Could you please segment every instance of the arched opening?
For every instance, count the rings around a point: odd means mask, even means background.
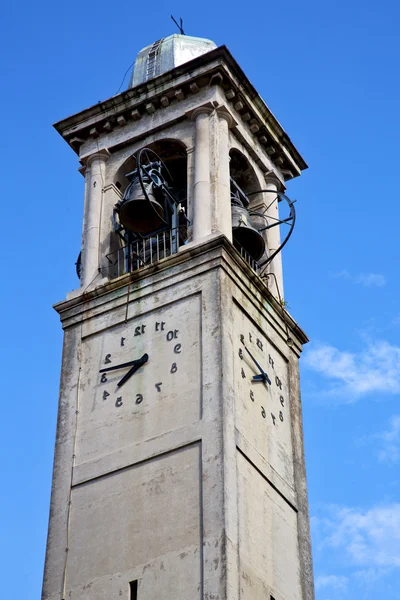
[[[165,164],[171,175],[172,185],[185,209],[187,208],[187,156],[185,146],[179,141],[170,139],[166,139],[153,142],[146,145],[146,147],[155,152]],[[122,164],[115,174],[114,183],[123,195],[129,183],[129,179],[125,176],[136,169],[137,163],[136,158],[138,150]]]
[[[236,149],[230,150],[230,176],[231,180],[230,185],[231,196],[232,228],[233,243],[243,256],[248,262],[257,261],[263,256],[266,246],[264,236],[258,231],[260,223],[256,223],[251,212],[251,205],[261,189],[257,176],[254,169],[244,155]]]
[[[185,146],[177,140],[166,139],[156,141],[138,150],[123,163],[117,171],[114,178],[115,186],[121,191],[122,199],[115,205],[114,214],[115,232],[120,241],[119,261],[124,264],[119,264],[118,273],[135,270],[153,263],[177,252],[180,246],[187,241],[187,158]]]
[[[256,192],[261,189],[257,176],[254,169],[250,164],[248,160],[241,152],[236,149],[231,149],[230,154],[230,176],[246,195],[252,193]]]

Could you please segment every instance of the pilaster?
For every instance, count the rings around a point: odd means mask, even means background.
[[[101,274],[101,269],[102,255],[101,251],[102,235],[102,228],[104,189],[106,175],[105,166],[110,154],[107,149],[101,149],[86,158],[86,190],[82,260],[81,286],[86,290]]]
[[[230,160],[229,155],[230,146],[229,141],[229,128],[233,126],[234,120],[225,107],[221,106],[216,109],[213,116],[214,132],[215,137],[213,146],[214,152],[213,176],[214,180],[213,190],[214,220],[214,231],[223,233],[232,242],[232,223],[230,193],[230,173],[229,164]]]
[[[193,201],[192,217],[193,221],[193,242],[196,242],[210,234],[212,231],[212,208],[210,184],[210,115],[214,110],[208,105],[195,109],[191,116],[195,123],[194,143],[194,171],[192,201]]]

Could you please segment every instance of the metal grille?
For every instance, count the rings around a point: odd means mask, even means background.
[[[124,274],[139,270],[156,263],[165,258],[177,253],[179,245],[179,228],[164,231],[146,238],[137,240],[106,256],[107,262],[108,274],[110,278],[114,278]],[[242,257],[257,274],[260,274],[260,265],[241,247],[235,242],[236,248]]]
[[[242,257],[250,266],[257,274],[260,274],[260,267],[258,263],[246,252],[242,246],[240,246],[236,241],[235,243],[235,247],[239,252]]]
[[[107,255],[108,267],[111,277],[115,277],[144,268],[178,252],[178,228],[169,230],[161,232],[152,236],[132,242],[114,252]]]

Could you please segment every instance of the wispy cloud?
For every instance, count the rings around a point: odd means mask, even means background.
[[[335,575],[320,575],[315,578],[315,586],[317,590],[325,589],[327,588],[332,589],[338,591],[345,591],[347,587],[348,581],[348,577]]]
[[[335,347],[327,344],[316,344],[306,351],[304,357],[304,365],[330,380],[331,384],[330,388],[323,393],[340,397],[348,402],[354,401],[364,395],[374,392],[389,394],[400,394],[400,347],[383,340],[370,340],[366,339],[364,348],[358,353],[339,350]]]
[[[383,505],[376,505],[365,509],[333,505],[320,505],[312,518],[314,558],[320,567],[314,582],[319,598],[372,598],[385,596],[384,590],[393,589],[392,585],[399,581],[400,571],[400,503],[390,503]],[[327,571],[321,571],[321,565],[326,565]]]
[[[372,441],[377,444],[377,455],[380,462],[394,464],[400,462],[400,415],[394,415],[390,418],[388,429],[374,434],[367,438],[368,441]]]
[[[354,577],[358,582],[360,584],[368,589],[371,589],[371,586],[381,578],[386,575],[390,574],[394,569],[391,567],[368,567],[370,568],[361,569],[354,572]]]
[[[369,273],[351,274],[348,270],[343,270],[333,275],[335,277],[345,279],[355,284],[361,285],[367,287],[375,286],[380,287],[386,285],[386,280],[384,275],[376,273]]]
[[[346,564],[357,567],[360,578],[375,576],[379,573],[383,574],[389,569],[400,569],[400,504],[394,503],[386,505],[377,506],[367,510],[353,508],[332,506],[325,509],[325,516],[314,522],[314,527],[318,527],[319,549],[328,549],[337,553]]]

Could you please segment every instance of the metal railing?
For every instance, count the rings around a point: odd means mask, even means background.
[[[177,253],[179,248],[179,227],[178,227],[132,242],[106,256],[108,273],[110,278],[115,278],[121,275],[139,270],[156,263],[165,258]],[[239,244],[235,243],[236,248],[242,257],[257,274],[260,274],[260,266]]]
[[[111,277],[118,277],[124,274],[139,270],[155,263],[178,252],[179,242],[179,227],[174,229],[163,231],[143,239],[139,239],[107,255],[108,267]]]
[[[236,242],[234,243],[235,247],[238,251],[242,257],[257,274],[260,275],[261,266],[252,258],[250,254],[246,252],[242,246],[241,246]]]

